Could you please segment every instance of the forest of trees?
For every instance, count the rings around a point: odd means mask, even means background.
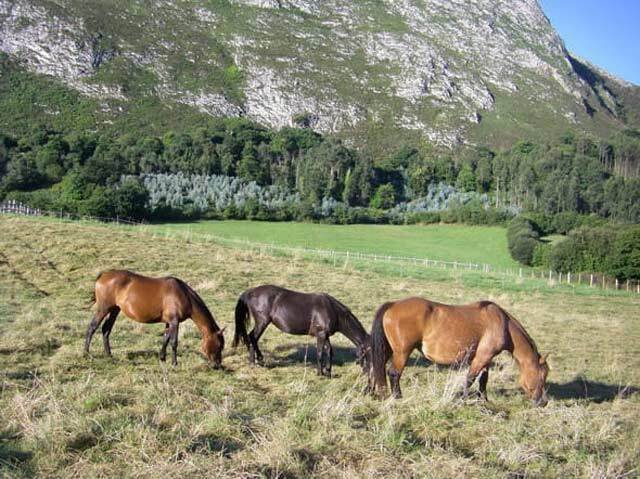
[[[161,137],[131,134],[113,137],[96,133],[59,132],[35,127],[32,133],[17,137],[0,133],[0,198],[14,198],[35,207],[99,216],[116,216],[152,219],[212,217],[287,220],[315,220],[342,223],[364,222],[423,223],[436,222],[501,223],[523,212],[538,217],[531,224],[531,235],[519,235],[518,259],[528,264],[550,256],[538,251],[540,232],[565,234],[579,227],[603,222],[640,223],[640,131],[620,131],[606,141],[568,132],[544,144],[521,141],[508,150],[495,152],[481,146],[441,152],[423,145],[406,145],[383,157],[375,157],[367,150],[356,150],[334,137],[324,137],[308,128],[267,129],[245,119],[219,119],[194,132],[169,132]]]
[[[297,196],[296,203],[309,212],[327,200],[338,202],[346,207],[406,211],[433,193],[434,185],[444,184],[454,188],[460,202],[476,201],[484,210],[493,207],[511,212],[532,211],[553,215],[565,212],[589,214],[624,222],[638,222],[640,218],[640,133],[633,131],[620,132],[607,141],[598,141],[568,133],[547,144],[518,143],[508,150],[496,153],[486,148],[468,148],[455,152],[436,153],[411,146],[402,147],[386,158],[373,158],[367,151],[358,151],[333,138],[323,137],[307,128],[286,128],[276,131],[265,129],[243,118],[216,121],[207,128],[191,133],[168,133],[161,138],[126,135],[114,138],[92,134],[68,134],[40,129],[18,139],[0,133],[0,196],[25,198],[43,207],[61,206],[73,210],[126,209],[123,200],[144,197],[143,175],[181,174],[183,178],[212,175],[234,177],[263,187],[272,186]],[[129,206],[131,216],[152,217],[154,212],[144,203]],[[191,215],[207,214],[206,209],[184,204]]]

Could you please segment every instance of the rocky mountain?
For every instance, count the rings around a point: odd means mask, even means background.
[[[618,80],[570,54],[535,0],[361,0],[350,2],[329,0],[123,0],[0,0],[0,50],[6,53],[16,67],[32,74],[46,75],[93,100],[98,110],[115,114],[145,100],[159,102],[170,111],[182,104],[213,116],[246,116],[273,127],[299,123],[321,131],[356,137],[371,129],[408,132],[437,145],[452,146],[463,142],[502,145],[521,137],[540,137],[569,127],[602,136],[624,126],[639,126],[640,88]]]

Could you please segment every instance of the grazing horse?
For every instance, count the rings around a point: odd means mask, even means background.
[[[486,387],[490,363],[495,356],[506,350],[512,354],[520,370],[520,384],[527,396],[538,406],[546,405],[545,383],[548,372],[547,358],[540,355],[533,340],[518,321],[506,311],[494,303],[487,301],[458,306],[442,304],[419,298],[409,298],[383,304],[376,313],[371,332],[372,352],[372,370],[370,376],[370,388],[384,396],[387,387],[385,367],[390,356],[393,361],[388,371],[393,397],[401,397],[399,381],[407,360],[414,349],[419,349],[429,361],[443,365],[470,365],[463,391],[465,397],[468,393],[468,389],[479,375],[479,392],[486,399]]]
[[[201,351],[217,370],[221,365],[224,342],[223,332],[216,323],[214,317],[200,296],[182,280],[172,277],[156,278],[146,277],[127,270],[111,270],[100,273],[96,279],[94,291],[95,312],[87,330],[85,342],[85,351],[88,355],[92,337],[101,322],[107,318],[102,327],[104,350],[107,355],[111,356],[109,337],[117,316],[121,310],[129,318],[141,323],[166,323],[162,346],[159,354],[160,360],[165,361],[167,345],[171,340],[173,352],[173,366],[177,365],[178,328],[180,323],[189,318],[193,320],[202,335]]]
[[[271,285],[263,285],[245,291],[239,298],[235,310],[235,334],[233,342],[234,348],[241,340],[249,349],[249,362],[253,365],[256,359],[261,363],[263,356],[258,346],[258,342],[266,327],[271,323],[284,332],[296,335],[310,335],[317,337],[317,352],[318,374],[331,377],[332,348],[328,337],[339,331],[357,346],[357,361],[362,367],[364,373],[370,370],[370,355],[369,336],[359,321],[348,308],[336,299],[327,294],[302,293]],[[256,325],[247,335],[247,327],[250,317],[250,312]]]

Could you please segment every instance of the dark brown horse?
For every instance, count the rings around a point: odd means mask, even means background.
[[[130,318],[141,323],[165,323],[165,332],[159,356],[162,361],[166,360],[167,345],[171,340],[173,352],[173,366],[177,365],[178,328],[180,323],[189,318],[193,320],[202,335],[201,350],[208,360],[216,369],[221,366],[224,343],[223,331],[218,326],[212,314],[198,294],[182,280],[173,277],[155,278],[146,277],[127,270],[110,270],[102,273],[97,277],[94,290],[95,312],[87,330],[85,342],[85,352],[89,353],[92,336],[102,321],[107,318],[102,327],[104,350],[107,355],[111,356],[109,337],[115,321],[120,311]]]
[[[233,343],[234,348],[241,341],[248,347],[250,364],[255,364],[255,360],[262,362],[263,356],[258,346],[258,342],[266,327],[271,323],[284,332],[296,335],[310,335],[317,337],[317,351],[318,373],[331,377],[332,349],[329,337],[339,331],[357,346],[357,361],[366,373],[369,369],[369,358],[370,354],[369,337],[362,325],[349,309],[336,299],[327,294],[302,293],[271,285],[264,285],[244,291],[238,300],[235,312],[235,320],[236,328]],[[250,312],[256,324],[252,331],[247,334],[247,327],[250,317]]]
[[[547,360],[538,353],[535,343],[516,319],[495,303],[485,301],[459,306],[446,305],[419,298],[409,298],[400,301],[385,303],[378,309],[373,323],[371,336],[372,346],[372,368],[369,386],[383,396],[387,386],[385,371],[387,361],[391,356],[392,362],[388,374],[394,398],[401,397],[399,381],[407,360],[414,349],[419,349],[429,361],[443,365],[470,365],[463,391],[465,397],[472,382],[478,377],[480,393],[486,400],[486,387],[491,360],[502,351],[509,351],[513,356],[520,370],[520,384],[526,394],[538,406],[546,405],[545,383],[548,372]]]

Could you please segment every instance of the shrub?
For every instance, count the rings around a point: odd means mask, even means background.
[[[532,265],[534,251],[540,243],[539,234],[534,225],[529,219],[521,216],[514,219],[509,225],[507,232],[508,246],[511,256],[516,260],[526,265]]]
[[[609,259],[609,273],[622,280],[633,279],[640,279],[640,226],[635,225],[621,230],[618,234],[612,248],[612,252]]]
[[[372,208],[383,209],[390,209],[395,205],[396,201],[396,197],[394,185],[390,183],[386,183],[378,187],[373,198],[370,203]]]

